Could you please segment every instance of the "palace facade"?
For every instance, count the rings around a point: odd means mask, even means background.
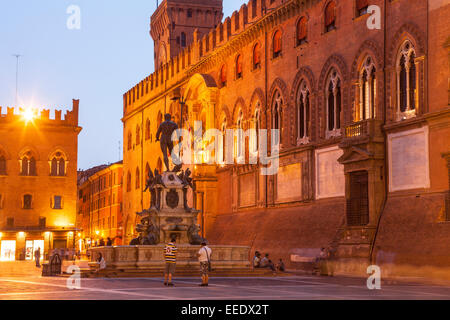
[[[88,248],[97,245],[102,238],[106,244],[109,237],[114,245],[122,245],[122,221],[123,171],[123,166],[122,161],[109,165],[102,165],[80,172],[78,182],[78,195],[77,206],[78,210],[77,219],[77,227],[79,230],[77,247],[80,251],[84,251]]]
[[[155,140],[156,131],[165,113],[170,112],[179,124],[192,132],[194,121],[201,121],[203,129],[277,129],[281,131],[279,169],[277,175],[261,175],[262,164],[191,165],[196,186],[193,205],[202,211],[199,218],[203,233],[211,243],[249,245],[254,250],[271,253],[272,259],[284,258],[290,268],[297,268],[308,249],[330,248],[335,253],[337,272],[365,273],[368,265],[377,263],[386,273],[431,274],[450,266],[447,244],[450,239],[449,171],[450,165],[450,2],[438,0],[252,0],[222,22],[222,1],[191,0],[164,0],[151,19],[151,35],[155,42],[155,72],[124,94],[124,242],[133,239],[137,212],[149,207],[149,195],[142,192],[148,169],[163,168],[159,145]],[[250,155],[258,153],[254,139],[247,137],[234,142],[234,158],[248,163]],[[245,152],[238,152],[240,143],[246,146]]]
[[[25,260],[34,260],[34,250],[41,247],[41,254],[45,257],[51,249],[73,248],[75,244],[76,229],[77,161],[78,135],[82,129],[78,126],[79,101],[74,99],[72,111],[67,111],[63,119],[61,110],[55,110],[54,119],[50,118],[50,110],[39,111],[30,109],[22,110],[16,115],[14,108],[7,108],[5,115],[0,111],[0,238],[1,261]]]

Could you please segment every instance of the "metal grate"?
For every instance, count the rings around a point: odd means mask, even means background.
[[[350,174],[350,196],[347,202],[347,224],[350,226],[363,226],[369,224],[369,208],[368,185],[368,171],[361,171],[359,172],[355,172]]]

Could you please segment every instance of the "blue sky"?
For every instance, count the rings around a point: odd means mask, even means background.
[[[156,7],[156,0],[134,0],[130,1],[108,0],[42,0],[36,1],[22,0],[0,2],[0,105],[5,113],[6,106],[14,106],[15,100],[16,58],[12,54],[21,54],[19,73],[19,106],[70,110],[73,98],[80,99],[80,126],[84,127],[79,137],[78,167],[84,169],[103,163],[119,161],[119,140],[122,144],[122,97],[123,93],[154,71],[153,58],[153,42],[149,35],[149,20]],[[78,5],[81,10],[81,30],[69,30],[66,25],[69,15],[65,12],[70,5]],[[229,17],[234,10],[238,10],[246,0],[224,0],[224,15]]]

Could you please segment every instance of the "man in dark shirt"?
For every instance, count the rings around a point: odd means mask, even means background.
[[[174,147],[172,139],[172,135],[174,131],[178,129],[178,125],[171,120],[171,115],[166,113],[165,117],[165,121],[161,123],[160,127],[158,129],[156,136],[156,142],[160,141],[161,150],[163,151],[164,161],[167,171],[170,171],[169,164],[168,155],[171,155],[172,151]]]

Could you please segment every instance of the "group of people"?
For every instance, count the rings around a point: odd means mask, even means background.
[[[176,241],[176,237],[172,237],[170,243],[166,244],[164,249],[164,253],[166,265],[165,264],[164,283],[165,286],[173,287],[173,277],[175,273],[176,267],[176,256],[177,252]],[[208,287],[209,277],[209,273],[211,270],[211,258],[212,250],[208,247],[206,242],[202,241],[200,250],[197,252],[197,256],[200,266],[201,275],[202,283],[198,286],[204,287]]]
[[[109,236],[106,241],[102,238],[97,242],[97,246],[102,247],[107,246],[111,246],[113,245],[113,241]]]
[[[261,258],[261,253],[258,251],[256,251],[253,260],[252,264],[253,268],[267,268],[273,271],[274,273],[278,271],[279,272],[285,272],[285,265],[282,259],[279,259],[278,263],[275,265],[269,257],[269,255],[267,252],[263,258]]]

